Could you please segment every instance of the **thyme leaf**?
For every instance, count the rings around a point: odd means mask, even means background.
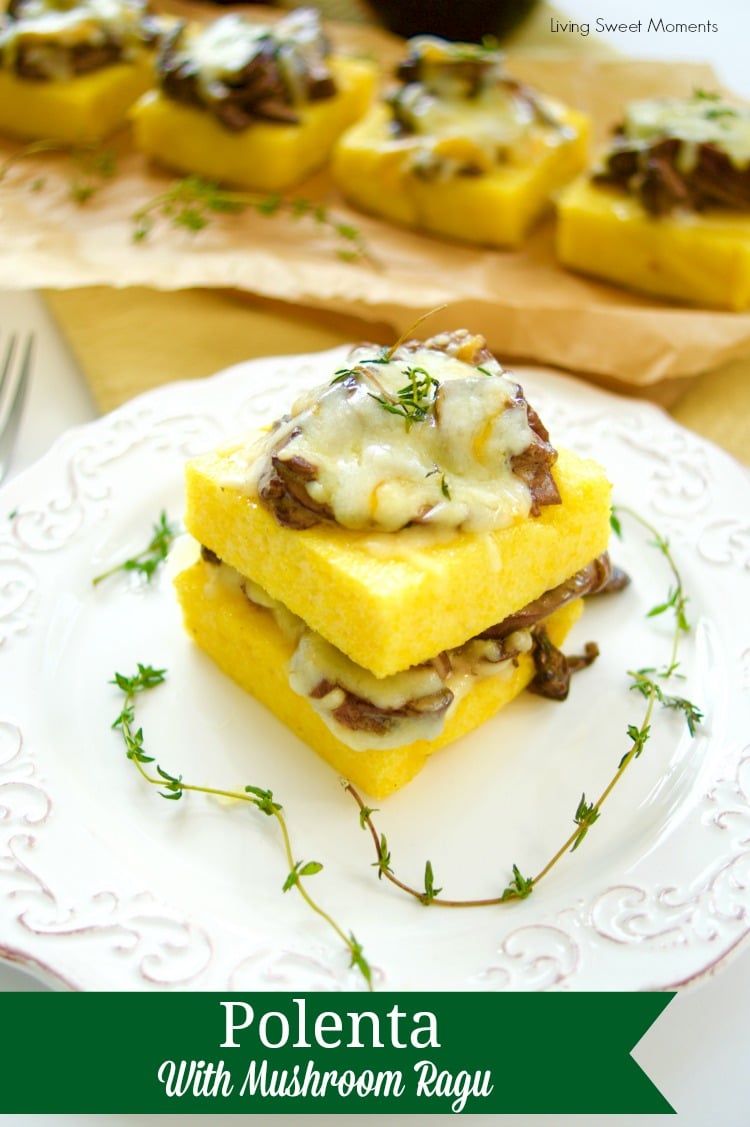
[[[515,863],[513,865],[513,879],[504,890],[500,898],[500,902],[504,903],[512,900],[525,899],[532,893],[535,882],[533,878],[524,877]]]
[[[133,241],[142,243],[150,236],[158,220],[166,220],[172,227],[185,229],[195,233],[205,228],[215,214],[238,214],[250,209],[267,218],[272,218],[284,213],[294,220],[304,219],[334,238],[337,244],[336,255],[344,261],[368,260],[372,266],[377,263],[367,247],[359,228],[335,216],[326,206],[302,197],[287,197],[274,193],[264,195],[260,193],[228,189],[213,181],[194,175],[180,179],[148,201],[133,213]]]
[[[393,394],[385,391],[382,395],[368,393],[385,411],[404,417],[408,431],[413,423],[423,421],[433,412],[440,383],[423,368],[416,366],[405,369],[410,382]]]
[[[0,167],[0,182],[11,169],[29,159],[42,154],[56,154],[68,157],[72,165],[69,183],[69,195],[78,206],[83,205],[103,187],[104,183],[116,174],[116,153],[114,149],[96,144],[73,144],[53,139],[40,139],[24,146],[12,153]],[[45,186],[46,177],[36,175],[29,185],[31,192],[38,192]]]
[[[92,580],[94,586],[120,571],[127,572],[135,572],[144,578],[147,583],[151,582],[159,566],[166,560],[170,547],[180,531],[179,526],[169,523],[166,512],[162,511],[157,522],[152,527],[152,536],[147,546],[141,552],[109,569]]]
[[[336,921],[310,895],[304,881],[320,872],[324,866],[318,861],[294,862],[290,836],[281,805],[274,801],[272,791],[253,785],[247,785],[241,791],[224,789],[187,782],[156,763],[155,774],[150,773],[149,765],[155,762],[153,757],[146,754],[142,728],[135,728],[135,704],[138,696],[164,683],[166,679],[166,670],[138,663],[135,674],[129,676],[116,672],[111,682],[124,696],[122,707],[111,728],[121,732],[127,758],[134,762],[143,780],[153,786],[160,788],[160,796],[169,800],[178,800],[187,792],[200,793],[247,802],[266,815],[274,817],[279,825],[289,871],[282,887],[285,892],[293,887],[312,911],[322,918],[335,933],[349,952],[351,966],[360,972],[369,990],[373,989],[372,973],[361,946],[350,932],[348,936]]]
[[[632,680],[630,689],[638,692],[648,700],[653,697],[663,708],[680,711],[684,714],[687,726],[691,736],[695,735],[697,727],[703,719],[703,713],[694,703],[683,697],[666,694],[657,681],[648,676],[648,670],[641,669],[634,671],[627,671]]]
[[[431,863],[428,859],[425,866],[423,903],[430,904],[443,889],[434,887],[434,877]]]

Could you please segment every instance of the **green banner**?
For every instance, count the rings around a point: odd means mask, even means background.
[[[674,1111],[629,1054],[674,995],[666,993],[355,994],[73,993],[8,993],[2,997],[0,1113],[335,1113],[362,1114],[416,1113],[662,1113]]]

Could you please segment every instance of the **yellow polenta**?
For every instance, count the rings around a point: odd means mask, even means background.
[[[649,216],[639,201],[612,187],[593,185],[583,176],[562,193],[558,202],[557,254],[563,265],[643,293],[721,309],[740,310],[750,307],[750,215],[717,211],[692,212],[684,211],[662,216]]]
[[[6,70],[0,70],[0,131],[24,139],[53,139],[72,144],[100,141],[123,123],[131,106],[152,84],[154,79],[152,58],[145,53],[132,61],[113,64],[88,73],[65,79],[42,81],[23,79]]]
[[[434,529],[379,533],[356,532],[323,524],[302,531],[282,527],[262,504],[232,483],[232,468],[240,445],[190,461],[186,474],[186,527],[193,536],[239,572],[255,582],[353,660],[381,678],[430,659],[444,649],[456,647],[563,582],[606,550],[609,537],[610,485],[601,466],[562,450],[553,471],[563,503],[544,507],[540,515],[491,532],[442,534]]]
[[[176,585],[187,629],[197,643],[227,675],[270,710],[341,775],[376,798],[384,798],[409,782],[421,769],[432,752],[480,726],[526,687],[534,675],[533,657],[525,654],[518,657],[517,665],[505,661],[496,675],[479,678],[448,713],[441,734],[432,740],[421,739],[395,749],[352,750],[334,736],[306,697],[300,696],[290,688],[288,669],[295,643],[280,630],[270,612],[249,602],[239,588],[213,583],[213,566],[201,560],[177,576]],[[545,622],[550,640],[559,646],[582,611],[581,600],[576,600],[552,614]]]
[[[537,131],[537,144],[525,147],[524,161],[501,163],[480,175],[424,179],[410,170],[410,154],[420,138],[394,138],[389,132],[389,111],[379,104],[341,138],[334,152],[332,171],[340,190],[351,203],[365,211],[410,227],[476,244],[513,247],[521,244],[534,220],[549,206],[553,193],[583,169],[587,158],[588,120],[574,110],[565,110],[560,117],[568,132],[551,142],[549,128]],[[455,151],[461,140],[451,139],[437,146],[447,156],[461,156]]]
[[[137,147],[155,160],[178,171],[201,175],[220,182],[259,191],[282,191],[292,186],[326,163],[332,147],[339,135],[365,112],[371,100],[376,80],[376,69],[367,61],[336,57],[328,60],[338,91],[331,97],[312,102],[298,108],[299,123],[256,122],[241,132],[230,132],[214,119],[208,111],[176,102],[156,90],[151,91],[134,107],[132,115]]]

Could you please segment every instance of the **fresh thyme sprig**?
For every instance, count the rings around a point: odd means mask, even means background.
[[[112,567],[92,580],[94,586],[120,571],[129,572],[135,572],[145,578],[146,582],[150,583],[160,564],[166,560],[170,547],[180,531],[178,526],[168,521],[166,512],[162,511],[157,522],[152,527],[152,537],[146,548],[136,555]]]
[[[357,969],[366,983],[369,990],[373,989],[372,971],[365,957],[362,946],[351,932],[347,934],[330,915],[311,896],[304,881],[320,872],[324,866],[318,861],[295,861],[288,829],[282,806],[274,799],[271,791],[249,784],[239,791],[218,788],[186,782],[181,775],[177,776],[164,769],[146,752],[142,727],[135,727],[135,703],[139,695],[164,683],[166,676],[166,670],[138,663],[136,673],[130,677],[116,672],[111,682],[124,694],[123,706],[111,727],[121,732],[127,758],[132,761],[145,781],[159,788],[160,797],[173,801],[181,799],[187,791],[247,802],[267,816],[275,818],[279,826],[289,871],[282,885],[283,892],[295,889],[311,910],[325,921],[348,950],[351,967]]]
[[[422,367],[409,367],[405,372],[410,382],[395,393],[385,392],[381,395],[368,393],[385,411],[404,417],[408,431],[414,422],[425,421],[434,411],[436,395],[441,384]]]
[[[83,205],[103,186],[104,182],[114,176],[116,169],[116,154],[114,149],[96,144],[72,144],[52,139],[42,139],[27,144],[10,155],[0,167],[0,182],[12,168],[30,158],[42,154],[63,154],[70,158],[73,168],[69,183],[69,193],[76,204]],[[32,191],[40,191],[45,185],[45,176],[37,176],[31,182],[30,187]]]
[[[401,880],[393,871],[391,854],[385,835],[378,832],[372,818],[374,811],[367,807],[354,787],[344,779],[341,783],[359,807],[361,827],[371,833],[376,853],[378,875],[423,904],[452,908],[484,907],[527,898],[565,854],[579,848],[592,826],[598,821],[604,804],[632,762],[641,756],[651,735],[652,718],[657,705],[683,713],[690,735],[694,736],[703,716],[701,710],[686,698],[665,693],[660,683],[679,675],[678,649],[681,637],[691,629],[686,612],[687,600],[681,576],[666,538],[652,525],[637,513],[620,505],[612,511],[611,526],[616,535],[622,536],[621,514],[626,514],[651,535],[650,545],[660,552],[671,572],[672,582],[667,598],[649,610],[647,618],[672,612],[674,624],[669,662],[660,668],[644,668],[627,673],[631,680],[630,688],[646,699],[644,714],[639,724],[628,724],[626,732],[631,744],[619,762],[615,773],[596,801],[589,801],[583,791],[573,817],[574,829],[546,864],[532,877],[524,876],[516,863],[512,867],[512,878],[500,895],[491,898],[454,900],[439,896],[435,884],[431,861],[426,862],[423,890]]]
[[[337,256],[345,261],[368,260],[374,265],[375,260],[369,251],[358,228],[332,214],[325,205],[304,198],[233,190],[197,176],[189,176],[174,183],[164,191],[151,199],[133,214],[134,227],[133,240],[140,243],[149,237],[158,218],[167,220],[173,227],[182,228],[194,233],[206,227],[214,214],[237,214],[249,208],[266,217],[273,217],[283,213],[295,220],[306,219],[338,240]]]

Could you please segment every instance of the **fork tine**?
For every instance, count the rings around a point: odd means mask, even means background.
[[[16,357],[17,339],[13,334],[6,349],[0,372],[0,482],[4,478],[10,463],[10,457],[20,423],[28,385],[33,351],[33,335],[29,336],[26,340],[19,363],[15,362]]]

